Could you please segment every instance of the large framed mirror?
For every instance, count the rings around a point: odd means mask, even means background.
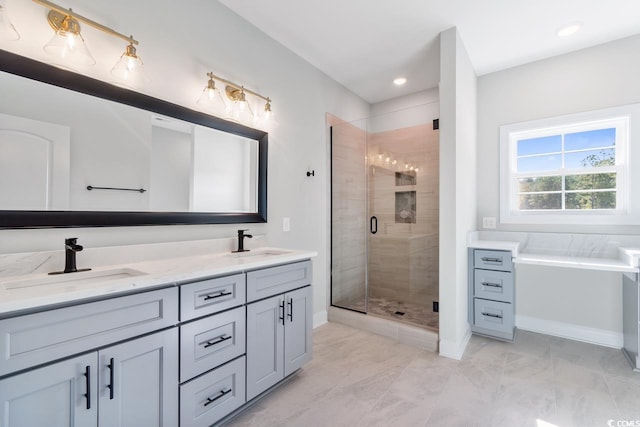
[[[268,136],[265,132],[39,62],[0,49],[0,228],[26,228],[244,223],[267,222],[267,180]]]

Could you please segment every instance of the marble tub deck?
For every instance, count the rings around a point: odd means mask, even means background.
[[[401,344],[393,340],[332,322],[314,329],[314,359],[290,382],[271,393],[234,419],[228,422],[226,426],[396,426],[493,426],[570,427],[607,426],[607,420],[640,420],[640,373],[632,372],[619,350],[519,330],[515,342],[511,344],[473,336],[461,361],[444,358],[432,352]]]

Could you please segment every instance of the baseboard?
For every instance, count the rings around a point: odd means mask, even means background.
[[[550,335],[618,349],[623,347],[623,336],[622,332],[618,332],[593,328],[572,324],[530,317],[526,316],[516,315],[516,326],[518,329]]]
[[[328,315],[326,310],[324,310],[313,314],[313,327],[314,329],[328,322]]]
[[[467,327],[465,334],[460,343],[450,340],[440,339],[439,344],[439,352],[440,356],[441,356],[457,360],[461,360],[467,345],[471,337],[471,329]]]

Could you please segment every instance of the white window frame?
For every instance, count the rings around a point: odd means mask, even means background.
[[[640,104],[624,106],[500,126],[500,223],[513,224],[640,224],[640,191],[630,187],[629,183],[640,179],[640,172],[636,173],[632,169],[640,169],[640,147],[636,149],[632,145],[635,137],[636,145],[640,145]],[[599,129],[616,127],[615,166],[607,166],[590,169],[571,170],[562,168],[554,171],[517,173],[517,140]],[[564,176],[580,173],[597,172],[616,172],[616,209],[572,210],[520,210],[518,196],[518,178],[525,176]]]

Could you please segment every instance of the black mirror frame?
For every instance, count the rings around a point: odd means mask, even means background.
[[[126,226],[256,223],[267,222],[267,174],[268,152],[268,133],[216,117],[156,98],[85,76],[68,71],[0,49],[0,70],[12,74],[104,99],[127,105],[256,140],[259,144],[258,157],[258,213],[160,212],[90,211],[30,211],[0,210],[0,229],[17,228],[99,227]]]

